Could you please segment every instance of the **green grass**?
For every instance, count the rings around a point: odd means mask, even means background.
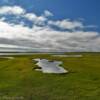
[[[14,99],[12,100],[16,100],[17,96],[18,97],[20,98],[17,100],[100,100],[100,53],[65,53],[68,54],[81,54],[84,56],[80,58],[70,57],[56,57],[52,56],[49,54],[39,54],[24,56],[15,56],[14,55],[15,59],[5,59],[0,58],[0,100],[9,100],[3,98],[8,98],[13,97]],[[33,70],[33,69],[35,66],[35,62],[32,61],[33,58],[44,58],[52,60],[58,60],[63,61],[63,65],[62,65],[65,69],[69,70],[69,73],[67,74],[44,74],[40,72]]]

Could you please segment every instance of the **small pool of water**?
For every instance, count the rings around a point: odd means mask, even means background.
[[[9,59],[14,59],[14,57],[7,57],[3,56],[5,57],[0,57],[2,60],[2,58]]]
[[[37,61],[36,65],[40,68],[37,68],[34,70],[41,71],[44,73],[67,73],[68,71],[64,69],[64,68],[60,66],[62,63],[63,62],[57,61],[50,61],[46,59],[34,59],[34,61]]]
[[[56,56],[59,57],[83,57],[83,55],[52,55],[56,57]]]

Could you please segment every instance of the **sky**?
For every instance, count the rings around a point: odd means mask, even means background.
[[[100,15],[100,10],[99,12],[100,6],[100,0],[49,0],[1,0],[0,3],[0,51],[19,50],[37,51],[58,52],[77,52],[75,51],[99,52],[100,50],[100,19],[99,21]]]

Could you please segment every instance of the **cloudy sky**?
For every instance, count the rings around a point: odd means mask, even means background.
[[[49,51],[47,52],[57,51],[61,52],[64,51],[68,52],[85,51],[92,51],[96,52],[100,51],[100,1],[98,0],[0,0],[0,51],[18,50],[39,51]]]

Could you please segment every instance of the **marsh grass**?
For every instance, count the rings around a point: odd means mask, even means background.
[[[100,100],[100,53],[79,53],[78,54],[82,54],[84,56],[79,58],[67,57],[54,57],[50,54],[42,54],[28,55],[20,56],[22,55],[16,56],[12,56],[15,58],[13,59],[4,59],[0,58],[0,100],[3,100],[2,96],[9,97],[23,97],[23,100]],[[63,67],[69,71],[69,73],[67,74],[44,74],[40,72],[34,70],[32,69],[36,67],[35,63],[37,63],[31,60],[37,58],[41,58],[51,60],[55,60],[62,61],[63,63],[62,67]],[[65,53],[68,54],[77,54],[77,53]]]

